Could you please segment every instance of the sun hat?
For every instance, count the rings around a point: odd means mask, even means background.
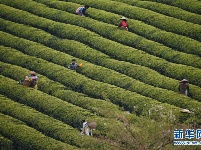
[[[119,19],[121,20],[127,20],[124,16]]]
[[[180,82],[180,83],[184,82],[188,82],[188,80],[184,79],[178,82]]]
[[[190,110],[186,109],[182,109],[181,112],[184,113],[192,113]]]
[[[32,75],[36,75],[36,72],[32,71],[30,71],[31,76]]]

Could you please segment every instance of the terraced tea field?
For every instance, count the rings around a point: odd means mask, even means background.
[[[181,149],[199,149],[200,146],[173,146],[175,129],[200,129],[201,120],[201,2],[197,0],[147,0],[36,0],[0,0],[0,124],[0,148],[8,150],[18,149],[57,150],[83,149],[106,150]],[[39,78],[38,83],[38,90],[22,86],[17,82],[23,78],[32,70],[36,71]],[[93,132],[93,136],[80,135],[81,121],[84,119],[97,122],[97,129]],[[185,78],[190,81],[190,92],[189,97],[179,94],[178,89],[179,81]],[[86,4],[90,6],[87,17],[75,15],[75,11],[78,7]],[[129,31],[122,30],[117,27],[122,16],[128,18]],[[72,59],[76,59],[78,63],[82,63],[84,65],[75,72],[67,68]],[[181,113],[181,109],[190,109],[191,114]]]

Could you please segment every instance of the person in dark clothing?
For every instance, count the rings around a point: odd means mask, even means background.
[[[82,65],[82,63],[78,65],[75,59],[72,59],[72,63],[68,66],[68,69],[76,71],[77,67],[81,67]]]
[[[184,95],[188,96],[189,94],[189,85],[188,80],[184,79],[182,80],[181,80],[178,88],[179,92]]]
[[[78,8],[77,7],[76,14],[82,16],[86,16],[86,10],[90,7],[87,5],[83,6],[82,6]]]

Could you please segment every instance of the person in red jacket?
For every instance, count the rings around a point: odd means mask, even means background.
[[[125,30],[128,30],[128,26],[127,19],[124,17],[120,18],[121,22],[119,23],[118,27]]]

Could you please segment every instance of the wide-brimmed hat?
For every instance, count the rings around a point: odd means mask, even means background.
[[[178,82],[180,82],[180,83],[184,82],[188,82],[188,80],[184,79]]]
[[[119,19],[121,20],[127,20],[124,16]]]
[[[186,109],[182,109],[181,112],[184,113],[192,113],[190,110]]]
[[[34,71],[30,71],[31,76],[32,75],[36,75],[36,72]]]

